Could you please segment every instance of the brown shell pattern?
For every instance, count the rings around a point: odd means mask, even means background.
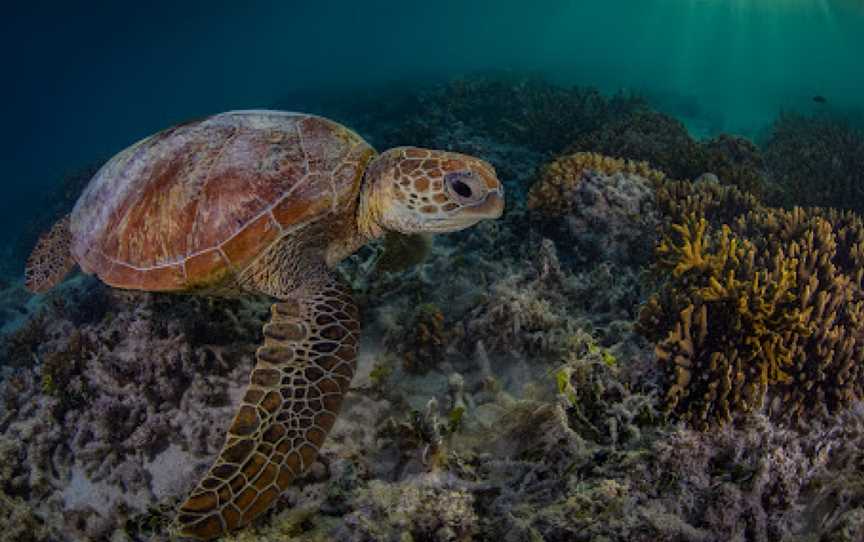
[[[93,178],[78,201],[71,216],[72,252],[83,269],[115,287],[151,290],[184,290],[216,283],[227,274],[241,270],[283,233],[328,213],[343,213],[353,209],[364,167],[375,152],[361,137],[344,127],[321,117],[273,111],[239,111],[226,113],[167,129],[130,147],[113,157]]]

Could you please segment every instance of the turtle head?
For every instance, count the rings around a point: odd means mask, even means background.
[[[361,228],[375,238],[384,231],[395,231],[407,234],[428,232],[436,233],[457,231],[471,226],[484,219],[493,219],[501,216],[504,206],[504,189],[493,168],[488,162],[466,155],[450,152],[409,147],[399,147],[384,152],[371,162],[366,171],[360,211]]]

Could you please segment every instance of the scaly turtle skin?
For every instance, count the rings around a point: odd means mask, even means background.
[[[355,133],[329,120],[308,115],[270,111],[236,111],[167,129],[132,146],[112,158],[92,179],[70,214],[41,238],[28,263],[25,282],[32,291],[45,291],[62,280],[75,264],[112,286],[130,289],[228,295],[249,292],[266,294],[275,299],[254,370],[218,458],[178,511],[174,528],[183,536],[208,540],[245,525],[266,510],[299,474],[312,464],[335,420],[354,373],[359,333],[358,313],[348,287],[331,271],[335,265],[365,243],[387,232],[412,233],[457,231],[486,218],[497,218],[503,210],[503,188],[489,163],[461,154],[408,147],[395,148],[379,155]]]

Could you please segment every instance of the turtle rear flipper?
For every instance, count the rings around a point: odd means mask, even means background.
[[[71,236],[69,226],[70,219],[68,215],[56,223],[48,232],[42,235],[30,255],[25,268],[25,285],[28,290],[35,293],[45,292],[61,282],[66,275],[75,267],[76,263],[71,253]]]
[[[348,288],[330,276],[324,284],[297,301],[281,301],[271,307],[271,320],[264,328],[265,343],[256,353],[257,363],[251,375],[250,382],[217,460],[179,510],[174,526],[181,536],[208,540],[247,524],[269,508],[291,482],[312,464],[336,418],[355,369],[359,327],[358,313]]]

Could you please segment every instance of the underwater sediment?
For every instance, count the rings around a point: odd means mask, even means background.
[[[864,231],[859,216],[844,210],[792,209],[793,204],[838,205],[857,210],[860,202],[824,142],[829,137],[848,142],[841,165],[855,171],[858,132],[849,127],[816,128],[806,120],[782,117],[764,146],[731,136],[695,141],[681,124],[635,97],[605,97],[590,89],[564,89],[541,82],[477,77],[426,90],[422,115],[409,97],[403,110],[382,112],[375,102],[340,114],[379,149],[405,143],[465,152],[490,160],[508,187],[508,208],[502,219],[436,239],[426,259],[406,270],[382,260],[383,244],[367,245],[339,268],[356,293],[364,326],[357,376],[321,457],[265,517],[229,540],[561,540],[850,540],[864,538],[862,318]],[[0,396],[0,540],[161,540],[175,508],[212,462],[251,368],[269,303],[258,299],[219,300],[111,290],[92,278],[74,275],[52,294],[30,297],[16,280],[4,286],[0,306],[4,319]],[[810,149],[811,162],[831,171],[803,170],[790,142]]]

